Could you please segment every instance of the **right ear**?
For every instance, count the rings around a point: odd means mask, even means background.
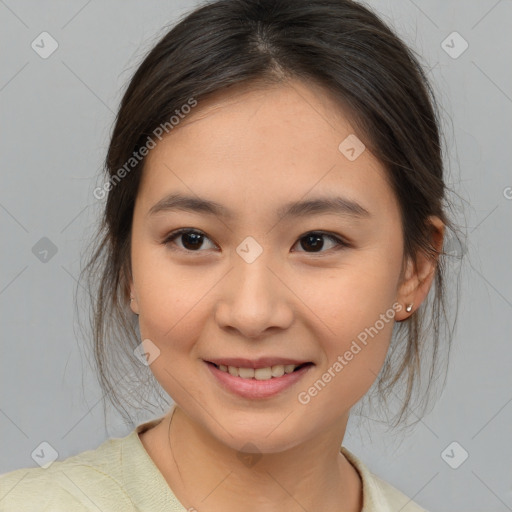
[[[133,313],[137,314],[138,316],[139,312],[139,308],[137,300],[137,296],[135,291],[135,287],[133,283],[133,280],[130,280],[129,286],[130,294],[130,307]]]
[[[139,308],[137,298],[136,288],[134,284],[133,277],[130,270],[125,266],[123,271],[125,276],[126,281],[125,282],[129,283],[127,287],[129,292],[129,301],[130,308],[132,312],[138,315],[139,313]]]

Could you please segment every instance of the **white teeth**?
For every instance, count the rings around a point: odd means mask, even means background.
[[[254,371],[254,376],[256,380],[268,380],[272,378],[272,374],[271,367],[267,367],[263,368],[259,368]],[[242,375],[241,371],[243,370],[241,368],[240,370],[240,375]]]
[[[249,378],[253,378],[255,375],[255,370],[252,368],[238,368],[238,375],[243,378],[247,379]],[[258,370],[256,370],[256,374]]]
[[[282,376],[293,372],[299,365],[275,365],[271,367],[260,368],[256,369],[252,368],[240,368],[232,366],[221,365],[217,367],[222,371],[226,372],[233,376],[237,376],[245,379],[268,380]]]
[[[285,369],[283,365],[274,365],[276,366],[272,366],[271,370],[272,374],[272,377],[280,377],[285,374]]]

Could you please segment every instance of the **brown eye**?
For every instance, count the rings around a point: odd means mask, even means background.
[[[173,250],[179,250],[187,252],[201,252],[204,248],[205,242],[210,242],[212,246],[205,249],[216,248],[216,245],[203,233],[197,230],[188,228],[182,228],[169,234],[162,243]],[[297,252],[316,253],[322,253],[329,252],[329,249],[337,250],[349,247],[349,244],[336,236],[332,234],[320,232],[310,232],[300,238],[297,242],[303,249]],[[325,240],[332,245],[325,250]]]
[[[191,252],[201,252],[200,250],[203,246],[204,242],[209,239],[204,233],[191,229],[182,228],[182,229],[173,232],[163,241],[164,245],[177,245],[178,251],[179,249]],[[181,245],[173,243],[176,240],[181,241]]]
[[[327,239],[334,244],[333,247],[335,251],[344,247],[348,247],[348,244],[337,237],[331,234],[319,232],[311,232],[301,237],[298,242],[304,250],[298,252],[327,252],[322,250],[325,243],[324,239]]]

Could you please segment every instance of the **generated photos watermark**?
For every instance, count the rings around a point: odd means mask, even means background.
[[[381,313],[379,319],[371,326],[366,328],[357,335],[357,339],[352,340],[351,347],[342,354],[344,355],[338,355],[337,359],[307,390],[299,392],[297,396],[299,403],[306,405],[325,388],[328,383],[345,368],[354,357],[361,352],[368,342],[368,337],[373,339],[388,323],[394,319],[396,313],[401,311],[403,307],[400,303],[396,302],[385,313]]]
[[[157,143],[152,136],[148,136],[145,143],[138,150],[133,152],[131,157],[101,186],[94,189],[93,194],[97,200],[101,200],[128,174],[146,157],[150,150],[155,148]],[[161,124],[154,129],[152,133],[155,138],[161,141],[164,135],[170,133],[180,122],[187,115],[191,112],[192,108],[198,104],[197,100],[192,97],[179,109],[174,110],[176,115],[172,115],[169,120]]]

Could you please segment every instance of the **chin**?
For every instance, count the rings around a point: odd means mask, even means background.
[[[212,436],[220,442],[233,450],[251,453],[278,453],[290,449],[299,444],[302,437],[291,421],[286,425],[288,420],[282,421],[286,417],[281,414],[275,419],[273,414],[266,418],[262,416],[256,417],[248,412],[248,416],[237,419],[235,417],[226,415],[223,421],[218,420],[222,426],[210,418],[206,419],[207,423],[206,427]]]

